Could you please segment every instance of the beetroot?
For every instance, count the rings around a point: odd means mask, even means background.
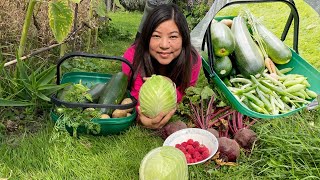
[[[255,132],[253,130],[245,128],[241,128],[243,129],[238,130],[235,135],[234,138],[241,147],[245,149],[251,149],[255,141],[257,141],[257,136]]]
[[[179,130],[187,128],[186,122],[185,124],[183,121],[179,120],[180,121],[171,122],[167,124],[162,128],[161,129],[161,135],[163,139],[165,139],[170,135],[175,132]]]
[[[218,139],[219,144],[218,151],[220,153],[218,157],[226,162],[236,162],[237,159],[240,155],[240,147],[238,143],[233,139],[232,139],[225,137],[221,137],[219,138]]]
[[[209,128],[206,130],[213,134],[216,138],[219,138],[219,132],[215,129],[211,127],[212,128]]]

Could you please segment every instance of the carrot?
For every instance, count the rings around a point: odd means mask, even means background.
[[[270,73],[271,74],[276,74],[276,70],[274,62],[268,57],[265,58],[265,63],[266,67]],[[274,75],[271,76],[274,77]]]

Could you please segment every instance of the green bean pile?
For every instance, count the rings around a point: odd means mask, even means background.
[[[229,79],[225,78],[224,81],[228,88],[234,95],[236,98],[250,109],[257,112],[265,114],[274,115],[285,113],[304,106],[304,105],[309,104],[311,100],[317,97],[317,94],[313,91],[309,89],[310,85],[306,77],[302,75],[298,74],[286,74],[292,70],[291,68],[285,68],[281,70],[277,70],[277,74],[271,74],[267,73],[267,68],[262,74],[254,75],[256,76],[251,75],[250,78],[246,78],[239,74],[235,76],[230,77]]]

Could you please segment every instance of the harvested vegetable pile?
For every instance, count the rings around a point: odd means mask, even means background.
[[[313,79],[309,80],[308,76],[295,72],[301,72],[293,70],[295,67],[289,67],[287,64],[293,59],[293,51],[287,46],[248,11],[244,11],[232,19],[224,19],[220,21],[212,20],[211,25],[211,48],[209,43],[208,47],[211,49],[212,58],[202,51],[202,53],[206,59],[234,97],[236,101],[239,101],[242,106],[252,111],[256,114],[264,114],[271,117],[275,115],[287,114],[307,105],[319,95],[313,90],[317,90]],[[222,28],[216,33],[216,26],[222,26],[221,23],[226,25],[222,27],[228,27],[232,29],[230,35],[230,29]],[[278,65],[287,65],[283,67],[278,69]],[[225,42],[235,42],[235,46],[231,43]],[[229,53],[222,54],[225,50]]]
[[[52,140],[59,140],[64,138],[64,137],[69,135],[68,128],[72,128],[72,133],[73,137],[78,137],[78,127],[82,126],[86,127],[88,133],[91,132],[94,134],[98,134],[100,130],[100,126],[97,124],[92,122],[93,119],[100,117],[101,113],[97,110],[90,108],[82,109],[84,108],[76,108],[56,107],[55,111],[59,117],[55,124],[53,133]],[[83,102],[86,100],[92,101],[92,96],[88,92],[90,89],[82,84],[81,81],[79,83],[68,86],[64,90],[60,91],[59,97],[63,99],[68,102]]]
[[[77,84],[71,84],[57,93],[57,97],[55,102],[57,106],[54,112],[57,117],[55,121],[55,140],[62,134],[72,133],[73,137],[77,137],[78,131],[90,134],[109,134],[118,133],[131,125],[135,118],[134,108],[137,102],[126,95],[128,82],[127,76],[123,72],[119,72],[113,75],[110,79],[103,83],[98,82],[86,83],[82,83],[81,78]],[[103,121],[110,118],[119,120],[115,126],[113,121]]]
[[[237,97],[239,101],[244,103],[248,107],[253,110],[260,113],[267,114],[275,115],[289,112],[294,109],[299,108],[309,103],[309,101],[317,97],[317,94],[308,88],[310,85],[307,80],[307,78],[302,75],[298,74],[283,74],[282,72],[286,71],[291,69],[283,69],[277,72],[272,78],[270,74],[265,72],[257,78],[251,74],[251,79],[246,79],[240,75],[230,78],[230,83],[228,86],[229,90]]]

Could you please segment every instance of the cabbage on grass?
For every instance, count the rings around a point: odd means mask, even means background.
[[[154,149],[149,152],[143,159],[140,165],[139,174],[139,179],[142,180],[188,180],[188,169],[187,162],[185,156],[182,151],[174,147],[170,146],[163,146]]]
[[[177,95],[175,86],[173,82],[168,78],[164,76],[158,75],[152,75],[149,79],[145,81],[140,90],[139,95],[140,108],[142,113],[146,116],[150,118],[154,118],[155,117],[160,113],[162,112],[166,114],[176,107],[177,99]]]

